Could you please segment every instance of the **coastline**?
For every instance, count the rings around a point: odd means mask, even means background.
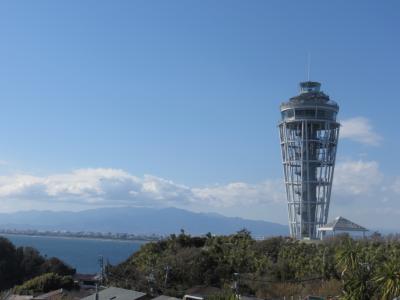
[[[104,241],[127,242],[132,242],[144,244],[150,242],[154,242],[160,239],[145,238],[129,239],[119,238],[105,237],[107,236],[102,237],[85,235],[74,235],[52,234],[43,234],[39,233],[17,232],[10,232],[0,231],[0,236],[6,237],[9,236],[23,236],[37,238],[50,238],[59,239],[82,240],[87,240]]]
[[[7,239],[17,248],[22,247],[30,247],[36,249],[43,257],[47,258],[56,257],[73,268],[79,273],[88,274],[92,274],[99,271],[99,258],[103,257],[106,262],[112,265],[116,265],[124,261],[143,246],[147,243],[141,239],[140,241],[92,238],[74,237],[49,236],[29,234],[30,235],[1,233],[0,237]]]

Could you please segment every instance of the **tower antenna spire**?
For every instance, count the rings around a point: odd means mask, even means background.
[[[307,57],[307,81],[310,81],[310,76],[311,60],[311,54],[312,53],[308,52]]]

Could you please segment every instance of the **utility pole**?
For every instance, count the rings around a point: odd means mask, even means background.
[[[155,279],[153,272],[153,271],[152,269],[150,273],[147,277],[147,280],[149,285],[150,295],[152,296],[154,295],[154,291],[153,286]]]
[[[101,255],[100,254],[98,261],[100,269],[100,284],[102,285],[104,282],[104,257]]]
[[[234,284],[233,286],[234,292],[236,299],[240,299],[239,290],[239,275],[241,274],[237,273],[232,274],[234,275]]]
[[[323,275],[324,279],[322,280],[325,280],[325,277],[327,273],[326,257],[326,252],[328,249],[328,247],[325,247],[323,253]]]
[[[96,282],[95,291],[95,300],[99,300],[98,286],[98,282]]]
[[[171,269],[169,265],[167,265],[165,269],[166,271],[165,276],[164,287],[166,290],[167,286],[168,278],[170,269]]]

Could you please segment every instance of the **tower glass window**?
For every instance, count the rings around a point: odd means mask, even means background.
[[[294,117],[294,111],[291,109],[284,111],[280,114],[282,115],[282,120],[287,119]]]

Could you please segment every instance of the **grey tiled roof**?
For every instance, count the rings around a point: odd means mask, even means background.
[[[37,296],[34,298],[32,299],[37,300],[43,300],[52,298],[59,295],[60,296],[62,296],[64,291],[62,290],[64,289],[59,289],[57,290],[51,291],[47,293]]]
[[[177,298],[164,295],[161,295],[157,297],[152,299],[153,300],[182,300],[178,298]]]
[[[320,230],[324,231],[325,230],[346,231],[368,231],[368,229],[357,224],[352,222],[349,220],[340,216],[328,223],[318,230]]]
[[[119,288],[114,287],[110,287],[103,290],[98,293],[99,295],[99,300],[135,300],[143,297],[147,294],[140,292]],[[81,299],[83,300],[95,300],[95,294],[93,294],[87,297]]]

